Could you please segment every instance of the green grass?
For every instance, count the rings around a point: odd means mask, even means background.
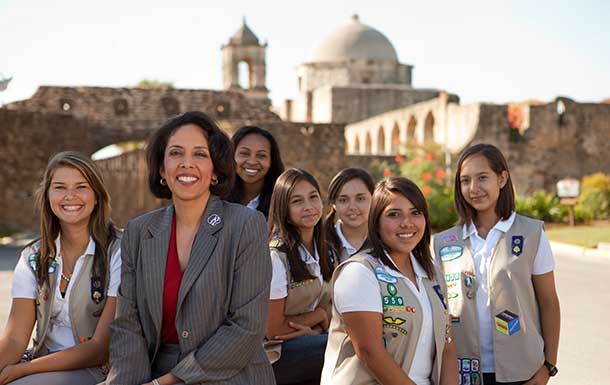
[[[599,242],[610,242],[610,224],[604,223],[606,224],[586,225],[578,225],[574,227],[564,226],[553,226],[545,230],[550,240],[560,242],[578,245],[590,248],[595,248]]]

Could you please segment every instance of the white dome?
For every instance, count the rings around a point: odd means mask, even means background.
[[[351,20],[338,28],[333,32],[318,46],[309,62],[339,62],[352,59],[357,59],[390,60],[398,62],[397,54],[392,44],[382,33],[375,29],[360,22],[358,16],[354,15]]]

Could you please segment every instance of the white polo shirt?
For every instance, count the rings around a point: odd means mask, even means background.
[[[395,266],[386,268],[388,273],[397,278],[403,280],[418,300],[422,309],[422,328],[411,367],[408,374],[409,378],[418,385],[431,385],[430,377],[432,373],[435,350],[435,346],[432,313],[432,306],[422,282],[422,278],[427,277],[426,272],[415,257],[411,254],[411,261],[416,278],[417,286],[396,269],[395,265],[390,256],[386,254]],[[363,311],[383,313],[383,306],[378,282],[373,272],[359,263],[348,263],[341,271],[335,282],[333,290],[333,297],[334,305],[339,313]]]
[[[470,239],[470,245],[478,282],[476,293],[476,302],[479,331],[479,337],[481,345],[481,368],[483,373],[491,373],[495,371],[493,348],[493,337],[494,323],[491,316],[490,299],[487,289],[488,285],[488,274],[491,258],[501,236],[508,231],[515,221],[515,215],[514,211],[507,220],[498,221],[490,231],[485,239],[479,236],[476,226],[472,223],[463,225],[463,240]],[[533,275],[541,275],[554,270],[554,260],[550,244],[544,231],[542,231],[532,270]]]
[[[335,227],[336,233],[342,245],[342,248],[344,248],[349,256],[353,255],[359,250],[357,249],[351,245],[342,232],[341,227],[342,223],[341,220],[338,220],[335,225]],[[343,262],[345,259],[339,261],[339,263]]]
[[[285,298],[288,294],[288,289],[287,274],[285,266],[281,259],[276,249],[272,248],[270,252],[272,264],[272,277],[270,293],[270,299],[273,300]],[[298,251],[302,261],[307,265],[310,272],[323,283],[323,279],[319,262],[319,255],[316,247],[313,257],[303,245],[299,245]],[[310,311],[314,311],[318,304],[317,301],[312,304]]]
[[[59,280],[61,276],[63,263],[60,252],[61,246],[59,235],[55,241],[57,253],[55,260],[57,264],[56,274],[58,278],[51,310],[49,326],[44,344],[49,351],[54,352],[67,349],[75,345],[69,313],[69,306],[72,282],[68,284],[64,298],[61,297]],[[37,294],[37,283],[35,274],[28,265],[28,256],[21,255],[14,272],[11,293],[13,298],[23,298],[36,300]],[[109,276],[108,297],[116,297],[120,282],[121,264],[121,253],[120,248],[110,257]],[[82,266],[84,255],[95,255],[95,241],[90,237],[86,252],[77,259],[73,271],[73,278],[78,275]]]

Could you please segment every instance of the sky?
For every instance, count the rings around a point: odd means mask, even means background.
[[[597,102],[610,96],[610,1],[600,0],[565,1],[561,0],[455,0],[451,1],[369,0],[247,1],[243,0],[207,1],[106,0],[97,2],[77,0],[0,0],[0,76],[14,77],[7,89],[0,93],[0,104],[30,97],[40,85],[130,87],[144,78],[172,82],[176,88],[222,89],[221,54],[220,48],[240,28],[243,16],[261,41],[267,41],[267,85],[274,105],[279,105],[287,98],[294,98],[297,93],[296,67],[310,58],[315,48],[326,36],[357,12],[362,22],[381,31],[393,44],[402,63],[414,65],[413,86],[419,88],[437,88],[459,95],[463,104],[480,102],[503,103],[530,100],[550,101],[560,94],[582,102]]]

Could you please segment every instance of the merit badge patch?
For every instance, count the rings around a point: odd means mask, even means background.
[[[481,385],[481,378],[479,373],[471,373],[471,385]]]
[[[449,245],[441,248],[439,252],[440,256],[442,262],[446,262],[454,260],[460,257],[463,253],[463,249],[461,246],[457,245]]]
[[[393,284],[397,282],[397,278],[388,273],[383,267],[379,266],[378,266],[374,269],[377,280],[388,283],[392,283]]]
[[[390,316],[386,316],[388,317],[383,317],[384,327],[387,328],[395,330],[406,336],[409,333],[403,328],[399,326],[402,325],[407,321],[403,319],[398,317],[395,318]]]
[[[512,236],[511,246],[512,254],[515,256],[520,256],[522,252],[523,247],[523,243],[524,237],[522,236]]]
[[[440,285],[434,285],[433,288],[438,296],[441,302],[445,309],[445,310],[447,309],[447,305],[444,297],[441,290]]]
[[[495,322],[496,330],[504,334],[509,336],[515,333],[520,330],[520,323],[519,316],[513,313],[508,310],[506,310],[495,316]]]
[[[49,265],[49,268],[48,273],[50,274],[54,274],[56,271],[57,267],[57,263],[54,259]]]
[[[105,298],[104,291],[101,280],[99,277],[91,277],[91,298],[93,302],[97,304],[101,303],[104,299]]]
[[[453,234],[448,234],[450,235],[445,235],[441,238],[444,243],[453,243],[458,242],[458,240],[457,235]]]
[[[452,314],[451,318],[451,322],[452,324],[455,323],[460,323],[460,317],[456,316],[453,316]]]
[[[464,280],[464,285],[469,288],[473,286],[474,281],[473,277],[469,275],[465,275]]]
[[[452,273],[446,273],[445,276],[445,281],[448,283],[454,281],[458,281],[460,278],[460,274],[459,272],[456,272]]]

